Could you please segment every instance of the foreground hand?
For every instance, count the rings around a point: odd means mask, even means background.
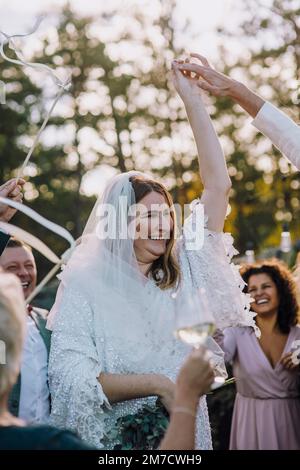
[[[165,376],[161,375],[159,379],[159,384],[157,394],[159,397],[161,402],[168,412],[170,415],[172,408],[173,404],[175,395],[175,386],[174,382],[173,382]]]
[[[22,188],[25,183],[24,179],[17,179],[15,178],[8,181],[4,184],[0,186],[0,196],[2,197],[9,198],[14,201],[18,202],[22,202],[23,199]],[[16,212],[16,209],[10,207],[4,204],[0,203],[0,221],[8,222],[13,216]]]
[[[191,53],[190,56],[199,60],[202,65],[194,63],[182,63],[178,66],[181,71],[188,73],[194,73],[201,80],[197,80],[197,86],[202,89],[209,92],[215,96],[230,96],[232,88],[237,82],[228,77],[212,68],[207,60],[204,56],[195,53]]]
[[[285,354],[280,361],[280,362],[284,368],[290,371],[294,371],[299,370],[299,364],[295,364],[292,360],[292,352],[288,352],[290,353]]]
[[[193,351],[189,356],[180,371],[177,380],[177,388],[180,389],[183,394],[196,397],[198,398],[208,392],[214,379],[214,374],[212,364],[204,348],[201,348]]]

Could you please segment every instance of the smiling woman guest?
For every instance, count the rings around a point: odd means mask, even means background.
[[[294,281],[288,269],[280,261],[272,260],[253,265],[247,265],[242,268],[242,276],[247,285],[245,289],[253,297],[252,310],[257,314],[256,321],[262,336],[258,339],[250,328],[227,328],[224,333],[215,337],[225,352],[226,361],[233,361],[233,372],[236,379],[237,391],[232,422],[230,442],[230,449],[246,450],[279,450],[300,449],[300,434],[299,365],[293,363],[292,358],[293,342],[300,339],[300,329],[297,323],[298,304],[296,298]]]

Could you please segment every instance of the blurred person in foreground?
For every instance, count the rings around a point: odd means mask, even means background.
[[[8,408],[8,401],[11,390],[18,378],[20,370],[22,352],[24,339],[26,335],[26,310],[22,288],[19,281],[14,275],[0,272],[0,345],[1,349],[0,364],[0,449],[31,449],[35,450],[42,449],[54,450],[63,449],[91,449],[79,440],[75,434],[43,425],[26,426],[26,421],[11,414]]]
[[[204,349],[195,349],[188,357],[181,369],[177,378],[175,390],[174,405],[171,414],[170,423],[164,438],[161,443],[159,450],[190,450],[195,449],[195,439],[197,411],[199,404],[199,398],[207,393],[214,379],[214,375],[213,368]]]

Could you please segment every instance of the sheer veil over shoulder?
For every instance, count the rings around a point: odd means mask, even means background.
[[[151,277],[147,278],[139,272],[133,245],[133,236],[128,236],[135,226],[131,209],[135,202],[135,195],[130,178],[136,175],[148,178],[140,172],[128,172],[114,177],[108,185],[102,198],[97,201],[88,221],[80,242],[60,276],[61,283],[49,320],[49,327],[53,330],[49,369],[49,378],[52,397],[52,423],[57,426],[75,430],[82,438],[98,448],[113,448],[117,442],[110,432],[119,417],[137,412],[143,405],[155,403],[155,397],[131,400],[111,405],[104,393],[98,378],[101,373],[130,374],[160,373],[175,381],[179,369],[190,348],[173,337],[174,321],[173,303],[171,297],[172,289],[160,289]],[[180,288],[188,295],[194,288],[203,287],[206,291],[211,307],[220,327],[243,325],[254,325],[249,300],[242,292],[244,285],[236,269],[229,263],[233,252],[230,238],[222,234],[205,230],[204,246],[199,250],[186,250],[184,232],[197,214],[198,202],[184,226],[183,236],[177,240],[175,249],[181,272]],[[211,449],[211,435],[205,397],[201,397],[197,428],[197,448]],[[223,356],[216,345],[216,355]],[[114,211],[107,209],[113,205]]]

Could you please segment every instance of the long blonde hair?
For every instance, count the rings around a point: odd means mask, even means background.
[[[150,272],[158,287],[162,289],[167,289],[177,285],[180,280],[180,269],[177,261],[173,253],[173,249],[175,241],[175,228],[174,228],[169,239],[165,253],[156,260],[153,263],[151,267]],[[160,183],[150,179],[146,179],[140,176],[134,176],[130,178],[135,195],[136,203],[140,202],[146,195],[154,191],[163,195],[170,208],[170,214],[173,221],[174,227],[176,227],[176,215],[173,206],[173,201],[171,196],[167,189]],[[161,277],[161,270],[163,274]]]

